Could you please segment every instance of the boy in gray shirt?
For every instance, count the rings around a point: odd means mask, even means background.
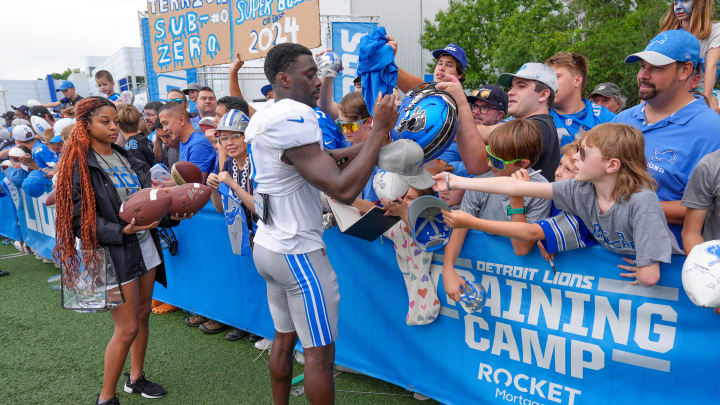
[[[690,252],[694,246],[709,240],[715,240],[720,239],[720,210],[718,206],[720,198],[720,151],[715,151],[702,158],[692,173],[682,199],[681,205],[687,207],[682,234],[683,247],[686,253]]]
[[[491,171],[477,177],[508,177],[518,170],[531,167],[538,159],[542,151],[542,134],[539,127],[533,120],[523,119],[516,119],[497,128],[490,135],[486,150]],[[513,197],[467,190],[461,204],[461,210],[479,218],[494,220],[532,222],[549,216],[551,201],[537,198]],[[469,229],[455,226],[445,250],[443,266],[443,282],[446,293],[455,299],[459,298],[459,287],[465,283],[453,268]],[[527,255],[533,248],[536,241],[510,239],[516,255]],[[543,176],[531,175],[530,181],[548,183]]]
[[[553,202],[558,209],[571,213],[579,217],[588,227],[594,238],[607,249],[619,254],[635,256],[635,266],[646,266],[656,262],[671,263],[671,254],[682,254],[675,238],[669,229],[656,193],[648,189],[633,193],[629,200],[616,203],[606,213],[601,213],[593,184],[589,182],[580,182],[572,179],[552,183]]]

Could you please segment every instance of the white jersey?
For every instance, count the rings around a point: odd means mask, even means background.
[[[322,147],[322,135],[314,110],[305,104],[289,99],[284,99],[274,103],[271,107],[256,112],[250,120],[245,135],[251,162],[251,180],[256,183],[255,192],[269,195],[267,222],[260,221],[253,241],[271,251],[286,254],[301,254],[311,252],[325,247],[322,237],[322,207],[320,191],[305,180],[294,167],[283,162],[282,157],[285,150],[305,145],[316,143]]]

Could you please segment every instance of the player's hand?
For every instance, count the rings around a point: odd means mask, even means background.
[[[393,50],[395,56],[397,53],[398,44],[396,40],[394,40],[391,36],[387,35],[386,34],[386,38],[388,39],[387,45],[391,47]]]
[[[379,92],[373,112],[373,126],[378,126],[383,137],[387,137],[388,133],[394,126],[398,117],[398,112],[395,106],[395,100],[396,98],[394,94],[390,94],[383,96]]]
[[[228,70],[232,73],[237,73],[242,66],[243,66],[245,62],[241,57],[240,53],[238,51],[236,54],[236,58],[230,65],[230,69]]]
[[[466,283],[464,279],[457,274],[454,270],[447,271],[444,269],[442,273],[442,280],[445,291],[447,295],[451,298],[456,301],[460,301],[460,287],[465,287]]]
[[[437,174],[432,177],[437,183],[432,187],[434,191],[440,192],[444,191],[448,191],[448,185],[447,183],[449,180],[451,188],[458,176],[455,175],[449,172],[442,172]]]
[[[123,228],[123,233],[126,234],[131,234],[155,228],[159,225],[159,221],[156,221],[148,225],[144,226],[139,226],[135,225],[135,219],[133,218],[130,223]]]
[[[475,217],[463,211],[459,210],[452,210],[450,211],[444,210],[441,211],[443,218],[444,222],[449,226],[453,228],[469,228],[472,222]]]

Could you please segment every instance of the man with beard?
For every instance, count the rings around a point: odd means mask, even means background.
[[[671,229],[681,244],[680,231],[687,209],[679,204],[691,173],[701,159],[707,154],[720,149],[720,117],[706,105],[702,97],[693,96],[687,89],[687,81],[694,74],[697,64],[701,63],[699,42],[693,35],[683,30],[671,30],[658,34],[647,46],[644,51],[626,57],[626,63],[641,62],[641,67],[637,74],[638,98],[643,100],[640,104],[622,112],[613,121],[637,127],[643,133],[645,140],[645,153],[649,171],[658,184],[657,193]]]

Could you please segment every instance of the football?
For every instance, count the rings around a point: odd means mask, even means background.
[[[47,207],[51,207],[55,205],[56,201],[55,193],[55,189],[48,194],[48,195],[46,199],[45,204]]]
[[[149,225],[166,215],[172,204],[172,199],[169,188],[152,189],[148,188],[139,190],[132,195],[121,205],[119,213],[120,219],[130,223],[134,217],[136,225],[141,226]]]
[[[170,188],[170,194],[172,197],[172,204],[168,211],[170,215],[182,216],[186,214],[195,214],[202,209],[209,200],[211,196],[212,190],[210,187],[197,183],[188,183]]]
[[[174,164],[171,169],[171,176],[175,183],[179,185],[190,183],[202,183],[203,178],[201,170],[193,163],[188,161],[179,161]]]

